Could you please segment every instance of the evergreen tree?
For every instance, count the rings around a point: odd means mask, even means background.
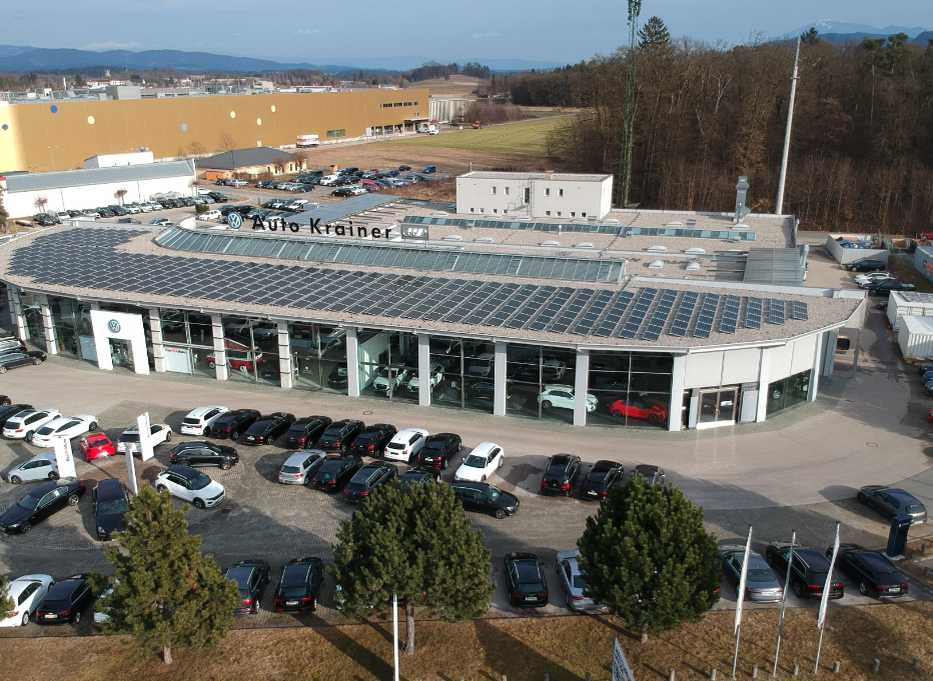
[[[694,507],[675,486],[649,486],[642,476],[633,476],[624,487],[616,487],[601,505],[596,516],[587,518],[585,532],[577,542],[581,552],[581,566],[587,575],[587,587],[593,599],[606,605],[611,613],[622,617],[631,631],[641,634],[643,643],[649,634],[679,627],[684,622],[698,621],[719,598],[717,590],[721,581],[715,536],[704,529],[702,508]]]
[[[671,36],[663,20],[656,16],[653,16],[647,20],[642,28],[638,30],[639,43],[638,48],[643,51],[647,49],[667,48],[671,42]]]
[[[236,585],[226,580],[213,559],[203,557],[199,550],[201,537],[189,535],[184,514],[188,506],[179,511],[174,510],[171,496],[144,483],[138,496],[132,499],[125,519],[127,530],[114,536],[119,546],[107,548],[104,555],[117,569],[105,584],[95,583],[95,590],[114,589],[99,605],[111,618],[103,627],[104,634],[127,634],[133,637],[140,656],[156,653],[161,647],[166,664],[172,663],[171,647],[213,647],[225,637],[240,597]]]
[[[481,616],[487,612],[495,586],[490,580],[491,552],[482,545],[482,533],[472,530],[461,504],[457,503],[451,487],[431,482],[424,484],[404,484],[394,480],[375,489],[351,520],[341,522],[333,550],[335,562],[330,572],[341,589],[338,594],[342,615],[348,618],[362,618],[391,611],[393,593],[406,603],[406,654],[415,653],[415,606],[425,606],[430,614],[450,623]]]
[[[6,191],[0,187],[0,231],[4,232],[4,233],[8,231],[8,227],[9,213],[5,208],[3,202],[3,193]]]
[[[811,46],[815,45],[823,41],[818,35],[819,31],[815,27],[811,27],[800,36],[802,43]]]
[[[9,597],[9,589],[10,581],[8,577],[0,573],[0,617],[5,617],[7,613],[13,610],[15,606],[13,602]],[[0,203],[0,210],[2,210],[2,203]]]

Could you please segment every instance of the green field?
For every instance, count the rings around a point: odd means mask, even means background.
[[[478,130],[468,129],[433,136],[421,135],[415,138],[383,143],[387,145],[474,150],[546,155],[545,139],[548,133],[565,124],[565,120],[554,118],[495,126]]]

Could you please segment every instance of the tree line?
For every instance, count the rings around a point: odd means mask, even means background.
[[[930,227],[933,213],[933,40],[926,48],[910,44],[905,34],[838,46],[822,40],[814,29],[802,37],[795,114],[783,210],[801,219],[801,229],[911,234]],[[707,211],[731,210],[737,175],[748,175],[751,187],[749,204],[754,211],[774,211],[796,43],[752,41],[735,47],[670,37],[662,21],[653,17],[642,27],[636,52],[637,84],[631,201],[647,207]],[[553,134],[548,147],[571,171],[619,173],[628,48],[619,48],[615,53],[551,71],[497,77],[494,88],[511,91],[515,105],[577,107],[590,110]]]
[[[425,80],[442,78],[447,79],[452,75],[457,74],[485,79],[490,79],[490,68],[473,62],[468,63],[461,67],[456,63],[445,65],[432,61],[424,64],[418,68],[405,72],[401,77],[410,82],[416,82]]]

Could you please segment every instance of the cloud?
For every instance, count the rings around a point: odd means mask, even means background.
[[[139,47],[139,43],[123,43],[112,41],[111,42],[93,43],[84,46],[80,49],[92,51],[123,50],[127,50]]]
[[[476,33],[472,34],[472,38],[477,39],[495,39],[501,37],[500,33],[490,32],[485,33]]]
[[[324,32],[319,29],[315,29],[307,30],[300,29],[296,32],[300,35],[306,35],[322,33],[322,32]]]

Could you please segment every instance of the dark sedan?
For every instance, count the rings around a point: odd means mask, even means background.
[[[363,464],[362,460],[357,456],[352,455],[340,456],[333,455],[326,458],[311,481],[318,490],[329,492],[340,490],[344,484],[350,480]]]
[[[579,456],[567,454],[560,454],[549,457],[540,487],[542,494],[558,494],[570,496],[576,479],[581,469],[581,461]]]
[[[281,442],[281,446],[285,448],[298,449],[302,449],[317,441],[326,429],[332,422],[331,418],[324,416],[309,416],[297,420],[293,422],[284,436]]]
[[[884,486],[864,486],[858,491],[857,496],[859,503],[872,507],[890,519],[898,515],[911,515],[911,524],[925,523],[927,519],[927,511],[922,503],[914,496],[902,489],[889,488]]]
[[[365,425],[362,421],[350,419],[333,422],[324,432],[314,447],[325,451],[344,452],[348,452],[356,436],[364,429]]]
[[[896,280],[884,280],[873,284],[868,288],[870,296],[888,296],[891,291],[916,291],[916,285]]]
[[[239,461],[237,450],[232,447],[220,445],[204,441],[189,441],[178,444],[170,453],[170,459],[172,463],[191,467],[202,466],[217,466],[224,470],[228,470]]]
[[[908,584],[906,579],[902,574],[885,556],[878,552],[868,550],[858,544],[841,544],[837,564],[857,582],[860,593],[866,595],[872,590],[879,598],[898,597],[908,595]],[[828,547],[825,553],[830,558],[834,548]]]
[[[79,574],[52,585],[34,613],[35,622],[39,624],[55,624],[80,623],[84,609],[94,602],[95,598],[89,583],[90,574]]]
[[[462,441],[460,436],[452,433],[440,433],[426,437],[424,446],[417,455],[418,463],[423,466],[447,470],[451,458],[462,450]]]
[[[378,462],[364,466],[357,471],[344,489],[344,499],[349,502],[356,503],[363,501],[370,495],[377,486],[398,477],[398,468],[393,464],[385,462]]]
[[[8,420],[20,413],[26,411],[33,411],[34,407],[29,404],[9,404],[6,406],[0,407],[0,427],[5,426]]]
[[[251,559],[238,561],[226,571],[225,578],[236,583],[239,590],[241,602],[234,612],[235,615],[243,615],[257,613],[263,590],[270,581],[270,564],[262,559]]]
[[[259,411],[250,409],[240,409],[226,412],[219,417],[214,422],[211,427],[211,436],[220,439],[225,439],[238,440],[241,434],[247,430],[261,415]]]
[[[582,483],[580,489],[580,495],[581,499],[598,500],[604,500],[613,486],[621,483],[624,475],[624,467],[615,461],[600,460],[592,468]]]
[[[96,485],[92,493],[93,508],[95,513],[97,538],[103,541],[109,541],[113,532],[123,532],[123,521],[129,506],[129,496],[123,483],[118,479],[104,479]]]
[[[15,505],[0,517],[0,531],[9,534],[28,533],[36,523],[61,509],[66,505],[77,505],[80,497],[85,493],[85,482],[72,477],[67,477],[45,483],[34,488]]]
[[[507,581],[507,586],[510,602],[514,607],[541,607],[547,605],[548,599],[548,587],[543,568],[535,553],[514,552],[507,555],[504,560],[504,564]]]
[[[461,502],[465,510],[484,513],[492,515],[498,519],[516,514],[521,503],[517,497],[494,486],[487,483],[477,482],[456,482],[451,485],[457,500]]]
[[[291,612],[314,611],[316,607],[316,599],[317,593],[323,581],[324,569],[323,561],[315,557],[307,557],[290,560],[286,566],[275,594],[274,605],[276,612]]]
[[[886,269],[886,264],[883,260],[867,259],[863,259],[843,266],[845,269],[852,272],[867,272],[882,271]]]
[[[653,486],[659,484],[664,485],[666,474],[660,467],[653,465],[636,465],[632,471],[632,476],[639,476],[644,477],[647,481],[649,486]]]
[[[397,428],[390,424],[373,424],[360,431],[353,441],[349,451],[354,454],[360,456],[381,457],[385,447],[397,433]]]
[[[829,560],[818,549],[799,547],[794,548],[791,564],[790,583],[794,593],[798,598],[815,598],[822,597],[829,570]],[[790,555],[790,544],[785,542],[772,542],[766,549],[765,558],[769,565],[787,575],[788,563]],[[830,587],[830,598],[837,599],[844,597],[844,582],[835,569]]]
[[[423,484],[431,481],[440,482],[440,472],[435,468],[424,466],[419,466],[408,469],[400,479],[400,483],[406,483]]]
[[[346,389],[348,386],[348,372],[346,362],[338,362],[329,375],[327,381],[329,387],[335,389]]]
[[[242,435],[242,444],[259,446],[272,443],[281,435],[287,432],[296,419],[293,414],[281,412],[276,412],[259,417]]]
[[[39,351],[29,351],[27,352],[14,352],[0,355],[0,374],[7,373],[8,369],[28,365],[40,365],[47,357],[46,353]]]

